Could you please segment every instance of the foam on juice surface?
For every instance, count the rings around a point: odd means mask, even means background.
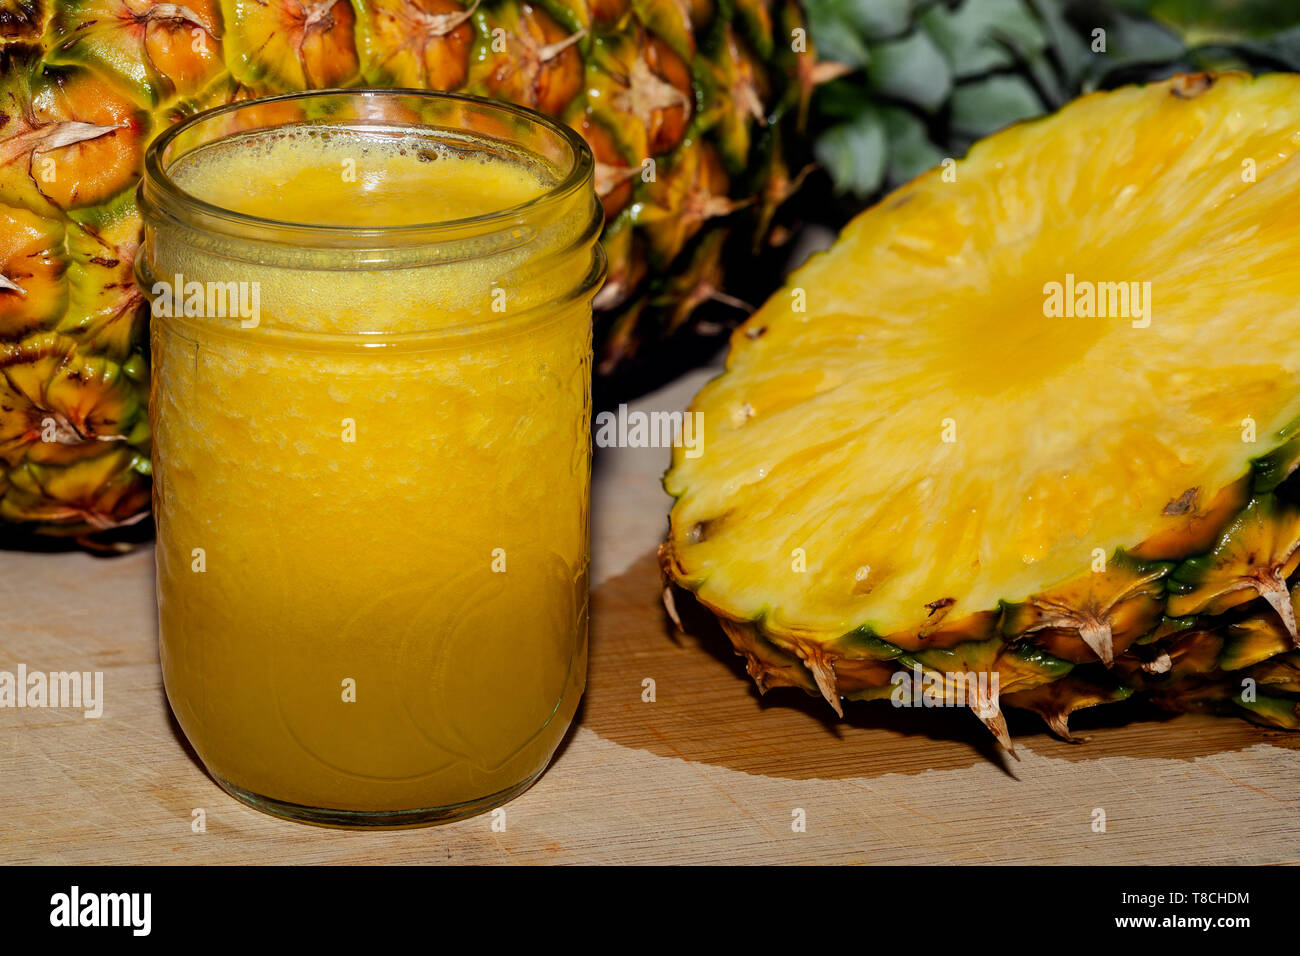
[[[304,127],[288,131],[241,137],[187,154],[170,171],[174,181],[193,196],[228,210],[278,221],[321,226],[382,227],[444,222],[489,214],[520,205],[541,195],[549,185],[541,170],[479,151],[456,149],[415,136],[393,136],[353,132],[341,133]]]
[[[276,222],[312,226],[364,228],[394,227],[462,221],[519,207],[552,191],[559,178],[542,159],[477,141],[458,142],[454,134],[387,133],[306,125],[237,136],[200,147],[173,162],[168,172],[182,191],[222,208]],[[262,326],[309,332],[344,333],[419,332],[478,323],[502,317],[498,288],[509,287],[506,306],[513,315],[550,299],[555,285],[571,280],[569,264],[556,262],[554,279],[524,282],[519,270],[540,257],[538,241],[560,250],[576,239],[576,228],[547,226],[561,216],[581,226],[569,205],[548,214],[522,210],[501,241],[501,226],[490,227],[459,251],[404,249],[405,258],[382,264],[369,257],[361,267],[341,266],[337,251],[306,235],[299,246],[211,248],[196,244],[159,244],[151,264],[158,277],[258,283]]]

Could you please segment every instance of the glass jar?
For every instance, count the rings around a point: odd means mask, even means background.
[[[589,541],[591,299],[604,275],[591,154],[578,135],[536,113],[491,101],[445,94],[366,90],[306,93],[233,104],[198,115],[161,135],[148,150],[139,199],[146,227],[136,272],[152,304],[152,395],[160,655],[167,696],[177,720],[210,774],[232,795],[258,809],[310,823],[355,827],[416,826],[481,813],[521,793],[542,773],[574,716],[585,683]]]

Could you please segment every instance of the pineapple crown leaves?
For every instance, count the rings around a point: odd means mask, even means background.
[[[1295,70],[1300,67],[1300,15],[1269,19],[1257,8],[1238,19],[1236,5],[1210,0],[1167,0],[1153,4],[1122,0],[805,0],[809,32],[821,58],[844,65],[843,75],[823,84],[816,94],[814,114],[820,119],[813,150],[838,191],[862,198],[911,179],[946,156],[961,157],[974,141],[1010,124],[1054,111],[1081,93],[1203,69]]]
[[[1234,68],[1245,68],[1253,72],[1282,71],[1293,72],[1300,71],[1300,25],[1295,25],[1265,38],[1256,39],[1246,38],[1223,42],[1208,43],[1195,51],[1198,58],[1205,62],[1207,69],[1227,70]]]
[[[1151,16],[1175,29],[1192,47],[1253,38],[1267,38],[1278,31],[1300,25],[1300,7],[1293,3],[1280,3],[1275,0],[1111,0],[1117,9],[1132,16]]]

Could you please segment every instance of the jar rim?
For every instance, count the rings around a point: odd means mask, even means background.
[[[594,178],[594,158],[585,140],[574,130],[537,111],[513,104],[472,95],[428,90],[359,87],[307,90],[229,103],[196,113],[157,136],[146,150],[137,203],[146,218],[156,213],[180,222],[197,213],[208,230],[246,240],[254,229],[260,241],[364,249],[433,244],[469,235],[489,234],[514,228],[521,217],[537,215],[567,202]],[[261,108],[287,102],[334,98],[373,99],[415,99],[456,103],[513,117],[561,139],[573,158],[567,170],[559,170],[560,180],[525,202],[473,216],[423,223],[360,227],[348,225],[293,222],[244,213],[204,200],[180,187],[164,167],[163,158],[168,148],[181,136],[218,117],[244,109]],[[441,127],[414,123],[371,127],[351,123],[357,130],[386,128],[437,129]],[[469,135],[491,142],[495,137],[468,130]]]

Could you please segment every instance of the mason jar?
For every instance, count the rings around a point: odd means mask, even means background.
[[[589,541],[591,300],[604,275],[591,153],[577,134],[530,110],[470,97],[405,91],[306,92],[222,106],[176,125],[151,144],[138,197],[146,226],[136,272],[151,302],[153,456],[160,656],[168,700],[181,728],[211,776],[235,798],[272,814],[318,824],[354,827],[413,826],[491,810],[526,789],[544,770],[574,715],[586,678]]]

